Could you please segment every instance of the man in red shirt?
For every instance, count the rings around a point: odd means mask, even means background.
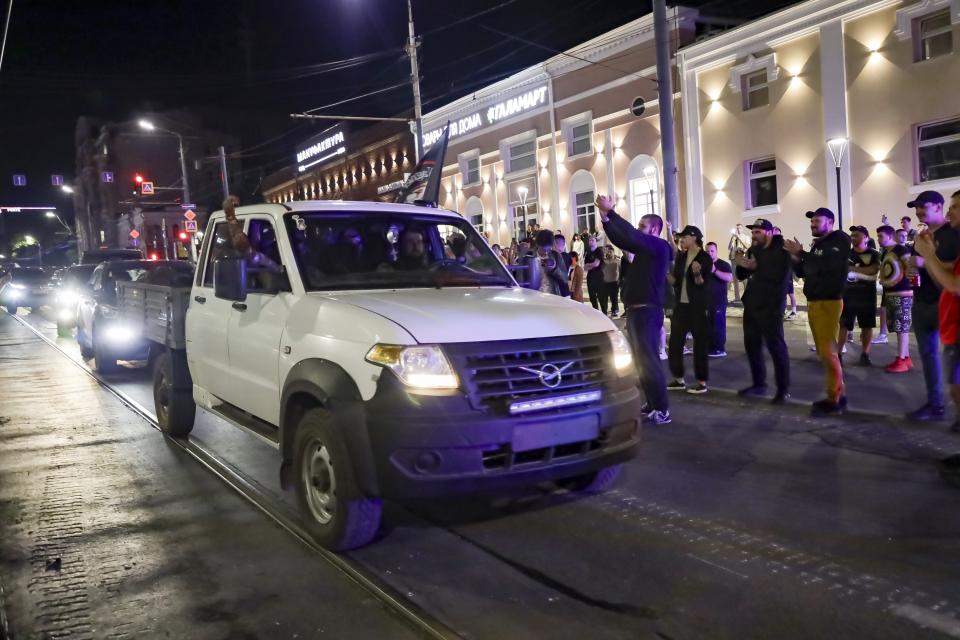
[[[936,256],[936,247],[933,234],[927,229],[917,235],[914,250],[924,258],[926,271],[942,288],[939,304],[939,328],[941,341],[944,346],[945,369],[950,387],[950,393],[958,413],[951,428],[953,432],[960,432],[960,259],[954,261],[952,265],[941,262]],[[960,190],[952,195],[949,209],[946,216],[948,223],[955,229],[960,230]]]

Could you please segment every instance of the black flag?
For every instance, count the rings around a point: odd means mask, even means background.
[[[428,206],[437,207],[439,202],[441,175],[449,138],[449,122],[437,142],[425,153],[408,178],[396,197],[395,203],[414,203]]]

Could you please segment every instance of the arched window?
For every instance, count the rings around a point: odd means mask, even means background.
[[[590,172],[583,170],[579,170],[572,176],[570,184],[570,201],[573,212],[575,231],[578,235],[585,232],[593,234],[598,231],[595,205],[596,195],[596,180]]]
[[[627,173],[630,219],[635,227],[644,215],[651,214],[660,214],[660,172],[655,159],[648,155],[639,155],[632,160],[628,167]]]
[[[483,217],[484,211],[482,202],[478,196],[471,196],[466,202],[463,215],[480,234],[484,234],[484,224]]]

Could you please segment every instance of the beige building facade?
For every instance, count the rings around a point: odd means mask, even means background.
[[[594,203],[597,194],[614,194],[619,212],[635,222],[647,212],[661,213],[662,179],[653,22],[648,15],[423,116],[425,144],[429,148],[449,121],[451,136],[445,162],[440,205],[461,213],[493,243],[509,244],[530,222],[571,235],[578,231],[599,231]],[[671,10],[673,49],[693,41],[699,18],[696,11],[682,8]],[[632,107],[642,101],[645,109],[637,116]],[[674,109],[680,109],[677,94]]]
[[[684,174],[688,221],[703,227],[709,239],[724,240],[735,226],[762,216],[783,229],[784,235],[810,239],[805,212],[820,206],[838,209],[836,152],[843,150],[839,170],[839,199],[845,228],[855,224],[875,229],[885,215],[896,228],[902,216],[912,214],[905,205],[912,195],[931,188],[948,198],[960,185],[960,0],[926,0],[910,3],[881,0],[811,0],[680,50],[678,57],[686,163]]]

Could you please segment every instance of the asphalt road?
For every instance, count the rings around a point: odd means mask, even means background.
[[[350,554],[348,558],[466,638],[960,638],[960,492],[940,480],[933,462],[960,449],[960,439],[941,426],[915,428],[894,417],[894,408],[910,403],[923,388],[919,373],[897,376],[850,368],[853,405],[876,411],[816,422],[801,403],[780,408],[715,391],[703,396],[674,395],[674,423],[645,431],[645,446],[612,492],[589,498],[537,488],[514,496],[388,506],[388,524],[376,544]],[[64,347],[65,357],[4,314],[0,316],[0,565],[10,629],[19,636],[41,636],[54,625],[75,624],[75,637],[137,636],[211,637],[403,637],[415,631],[172,446],[67,359],[80,360],[73,341],[56,338],[51,324],[38,317],[20,316]],[[276,451],[245,433],[206,414],[192,436],[284,505],[293,503],[277,486]],[[819,366],[802,350],[803,332],[800,324],[791,331],[798,399],[819,394]],[[738,388],[746,365],[737,353],[737,322],[731,321],[730,358],[712,361],[715,387]],[[134,401],[153,408],[147,372],[126,370],[109,381]]]

